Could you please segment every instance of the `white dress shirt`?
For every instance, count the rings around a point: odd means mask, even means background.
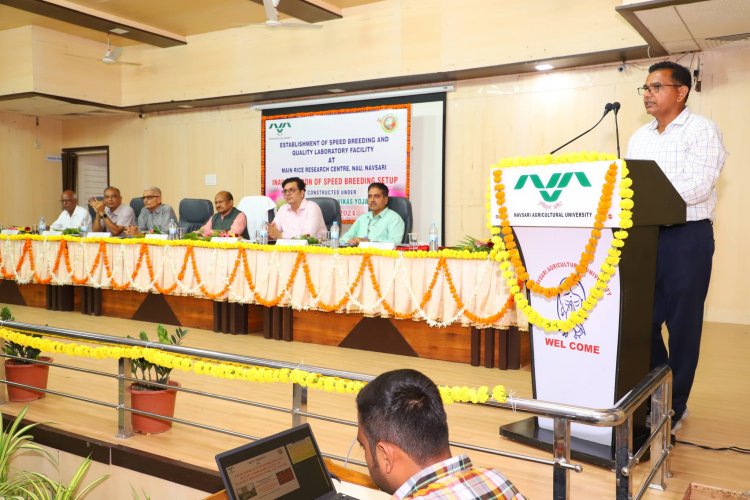
[[[91,224],[91,218],[87,209],[77,205],[73,213],[74,214],[69,214],[67,210],[63,210],[57,219],[52,224],[50,228],[54,230],[61,230],[73,228],[79,229],[83,223],[90,228]]]
[[[687,107],[660,134],[657,129],[657,120],[643,126],[634,133],[629,142],[627,158],[652,160],[656,162],[687,204],[686,221],[694,221],[708,219],[713,220],[715,206],[717,201],[716,182],[723,167],[727,154],[723,144],[721,131],[715,123],[699,115],[692,114]]]

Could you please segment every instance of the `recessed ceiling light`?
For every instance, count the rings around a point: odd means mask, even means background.
[[[130,31],[122,28],[113,28],[115,29],[111,29],[110,32],[115,34],[120,35],[128,33]]]
[[[186,109],[190,109],[194,107],[193,106],[188,104],[181,104],[183,105],[178,105],[178,108]]]
[[[333,93],[342,93],[347,91],[344,89],[338,88],[334,88],[332,89],[328,89],[328,92]]]
[[[549,70],[554,69],[554,66],[550,64],[544,63],[546,64],[540,64],[535,66],[535,69],[539,71],[545,71]]]

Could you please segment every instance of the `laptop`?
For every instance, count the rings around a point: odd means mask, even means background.
[[[216,461],[229,498],[233,500],[248,500],[275,499],[304,500],[357,499],[336,492],[329,473],[325,465],[309,424],[304,424],[216,455]]]

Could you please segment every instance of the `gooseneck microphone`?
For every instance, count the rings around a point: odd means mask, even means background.
[[[612,105],[612,110],[614,111],[614,115],[616,131],[617,156],[618,160],[621,158],[620,149],[620,142],[619,129],[617,117],[619,110],[621,106],[619,102],[613,102]]]
[[[604,112],[602,116],[596,123],[594,126],[577,136],[559,147],[550,152],[551,155],[555,153],[564,147],[568,145],[590,132],[599,125],[604,118],[608,113],[614,109],[614,105],[611,103],[606,103]],[[618,110],[619,108],[619,103],[615,103],[618,104]]]

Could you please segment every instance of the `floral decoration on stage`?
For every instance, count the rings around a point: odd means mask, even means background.
[[[235,281],[244,279],[252,296],[252,302],[267,307],[279,306],[289,296],[296,280],[304,278],[307,290],[313,299],[312,308],[328,312],[341,311],[349,304],[353,304],[365,312],[381,307],[393,318],[421,320],[434,327],[444,327],[461,320],[480,327],[493,326],[515,305],[512,293],[499,310],[481,316],[470,309],[476,307],[478,282],[473,291],[461,297],[448,264],[449,259],[484,261],[486,265],[481,274],[483,280],[489,279],[491,267],[495,265],[486,246],[474,249],[445,249],[437,251],[395,251],[370,248],[346,248],[334,249],[318,246],[302,246],[264,245],[242,242],[211,242],[199,240],[160,240],[105,238],[80,238],[68,236],[2,235],[0,241],[23,241],[23,246],[15,263],[4,261],[0,251],[0,276],[22,284],[30,282],[42,284],[69,284],[121,290],[154,291],[163,294],[192,295],[213,300],[238,300],[228,294]],[[373,262],[375,256],[397,259],[400,268],[402,259],[434,259],[435,266],[429,286],[423,293],[416,294],[406,283],[412,306],[409,310],[398,310],[385,299],[395,282],[389,281],[387,289],[379,282]],[[362,257],[355,277],[338,300],[328,303],[321,298],[319,289],[312,277],[308,258],[310,254],[339,255],[358,255]],[[285,285],[275,296],[265,296],[257,288],[257,278],[251,269],[249,251],[293,253],[296,257],[288,276],[278,276]],[[208,288],[200,271],[194,248],[233,249],[238,250],[222,287],[212,290]],[[175,281],[168,286],[162,286],[157,278],[150,249],[155,246],[186,248],[180,264],[176,264],[174,269]],[[458,308],[456,315],[438,322],[424,310],[432,298],[441,274],[448,287],[448,292]],[[138,255],[132,270],[118,280],[113,269],[112,258],[113,247],[107,245],[139,245]],[[97,244],[98,250],[90,265],[85,264],[82,275],[76,275],[69,251],[70,245]],[[47,273],[39,271],[33,241],[57,243],[54,261],[42,266]],[[365,279],[376,293],[375,304],[363,304],[355,298],[356,291]],[[135,285],[137,278],[146,271],[150,285],[144,290]],[[194,291],[184,284],[189,269],[197,284]],[[101,266],[106,281],[93,278]],[[56,278],[63,267],[67,274],[64,282]],[[31,275],[22,273],[26,262]],[[289,307],[301,308],[290,302]]]
[[[73,342],[63,342],[49,338],[37,337],[5,328],[0,328],[0,337],[9,342],[37,349],[43,352],[96,359],[113,359],[128,358],[132,360],[141,360],[170,370],[174,369],[224,379],[263,383],[294,383],[317,390],[340,393],[357,394],[367,382],[330,376],[298,369],[284,368],[276,368],[217,362],[206,358],[191,357],[165,352],[157,348],[100,344],[92,346]],[[440,393],[446,404],[457,402],[468,403],[484,403],[491,402],[504,403],[509,395],[504,386],[498,385],[493,387],[439,386]]]
[[[528,318],[529,322],[549,332],[556,331],[567,332],[584,322],[603,296],[609,281],[616,271],[628,233],[627,229],[632,227],[633,192],[632,181],[628,176],[628,170],[624,160],[620,169],[620,181],[618,186],[618,166],[615,155],[600,153],[576,153],[556,156],[552,155],[506,158],[494,165],[493,181],[487,194],[488,226],[493,236],[492,241],[494,245],[492,256],[499,262],[508,286],[519,310]],[[508,218],[508,210],[505,204],[505,186],[502,180],[503,168],[589,162],[612,161],[607,171],[590,237],[573,272],[557,287],[543,287],[530,277],[521,258]],[[532,293],[551,298],[566,292],[580,281],[593,261],[604,224],[610,211],[615,187],[620,191],[619,229],[613,231],[613,239],[605,260],[601,263],[598,278],[590,294],[583,303],[582,307],[565,319],[554,319],[545,317],[532,307],[522,290],[524,286]],[[491,222],[493,214],[489,214],[490,196],[497,200],[500,227],[492,226]]]

